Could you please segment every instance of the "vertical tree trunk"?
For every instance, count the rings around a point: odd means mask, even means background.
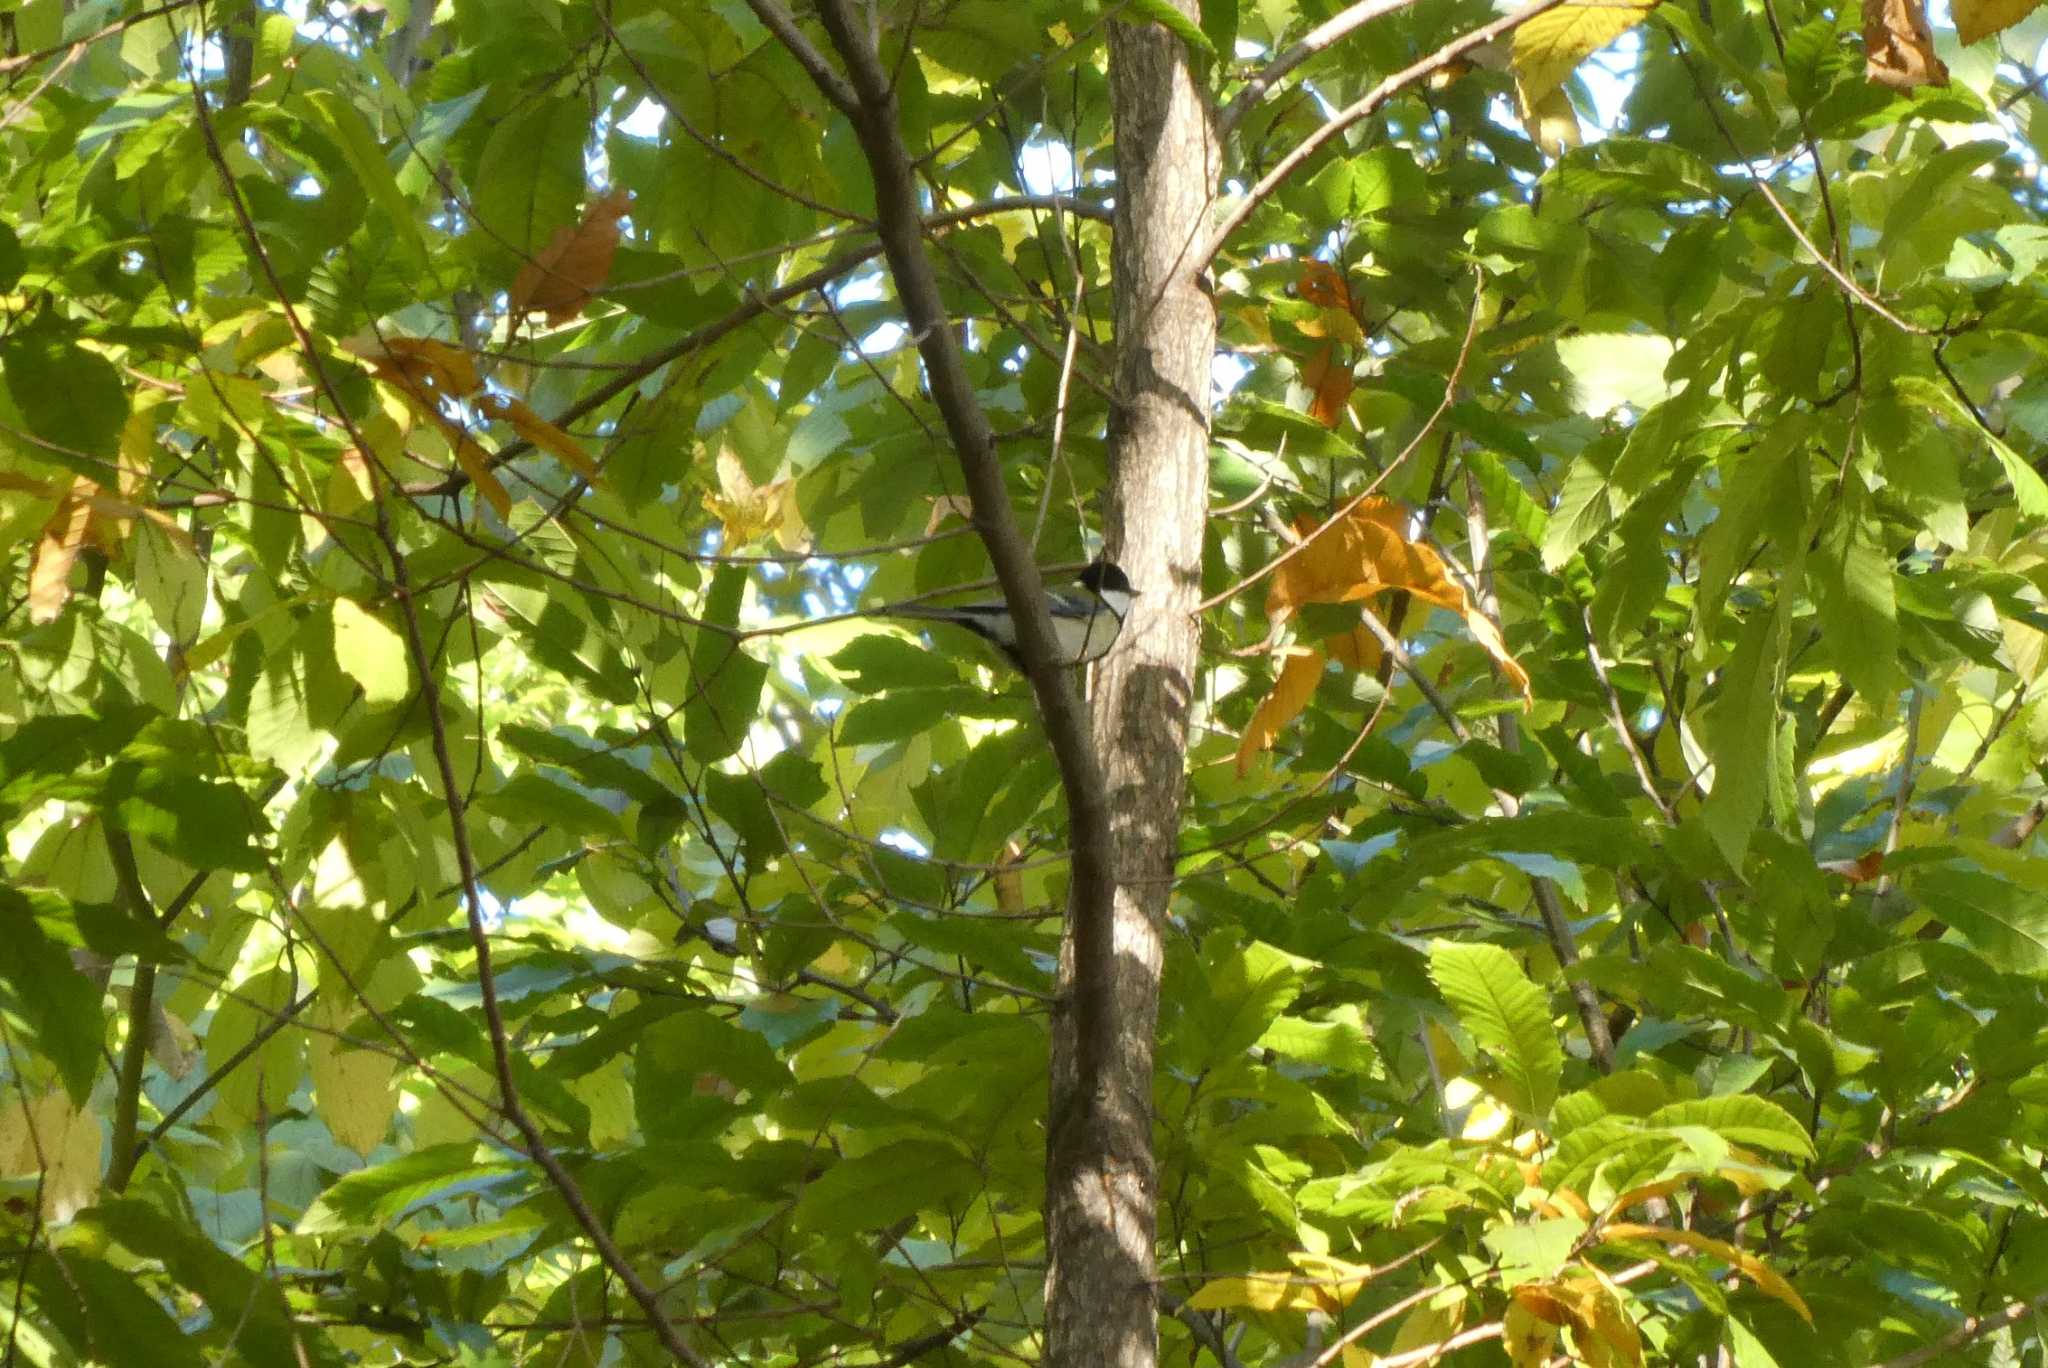
[[[1110,75],[1117,158],[1114,282],[1117,357],[1108,548],[1141,593],[1119,648],[1097,669],[1093,722],[1114,818],[1115,897],[1113,966],[1079,966],[1071,921],[1060,968],[1068,1007],[1055,1034],[1048,1156],[1048,1362],[1063,1368],[1151,1368],[1157,1358],[1151,1087],[1163,926],[1178,834],[1190,698],[1200,633],[1195,619],[1207,492],[1209,391],[1216,330],[1213,302],[1192,261],[1212,204],[1219,162],[1210,108],[1182,40],[1151,24],[1112,25]],[[1174,0],[1192,18],[1196,0]]]

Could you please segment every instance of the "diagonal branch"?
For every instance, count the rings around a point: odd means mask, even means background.
[[[1318,25],[1267,63],[1235,96],[1219,117],[1219,132],[1227,137],[1278,82],[1299,66],[1372,20],[1411,6],[1417,0],[1358,0]]]
[[[1510,33],[1536,17],[1569,2],[1565,0],[1535,0],[1532,4],[1461,35],[1428,56],[1387,77],[1361,98],[1329,118],[1283,158],[1230,208],[1202,245],[1195,259],[1204,268],[1259,206],[1333,138],[1368,117],[1400,93],[1444,69],[1468,53]]]

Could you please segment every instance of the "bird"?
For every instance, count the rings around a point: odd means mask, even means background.
[[[1047,591],[1047,601],[1060,665],[1089,664],[1105,655],[1115,643],[1136,593],[1122,568],[1100,556],[1081,571],[1073,589]],[[1025,665],[1017,647],[1019,634],[1015,620],[1005,601],[997,600],[942,607],[888,606],[874,610],[874,615],[897,619],[950,623],[974,633],[1000,649],[1021,670]]]

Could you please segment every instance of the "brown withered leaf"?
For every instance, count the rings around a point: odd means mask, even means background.
[[[1923,85],[1945,86],[1950,82],[1947,68],[1934,51],[1933,40],[1921,0],[1863,0],[1863,30],[1866,52],[1866,74],[1871,81],[1899,91],[1908,91]]]
[[[547,244],[518,272],[510,294],[510,310],[515,318],[535,310],[545,311],[550,326],[575,317],[608,279],[620,237],[619,220],[631,211],[632,195],[621,188],[590,202],[579,225],[558,227]]]

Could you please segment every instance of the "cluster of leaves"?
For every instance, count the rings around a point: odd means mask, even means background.
[[[0,8],[0,526],[9,555],[0,690],[4,1220],[10,1351],[33,1363],[669,1361],[626,1272],[706,1361],[980,1363],[1036,1355],[1041,1305],[1044,1094],[1066,841],[1052,764],[1015,680],[833,608],[970,586],[988,573],[871,232],[873,185],[855,135],[746,4],[61,5]],[[1487,60],[1403,85],[1256,202],[1230,200],[1340,110],[1496,16],[1474,0],[1416,0],[1351,33],[1239,108],[1249,78],[1338,7],[1308,0],[1202,4],[963,0],[875,12],[908,143],[929,191],[929,245],[1042,561],[1078,561],[1093,544],[1111,409],[1109,25],[1170,22],[1232,117],[1220,208],[1244,211],[1214,263],[1230,385],[1217,404],[1205,628],[1155,1091],[1165,1352],[1256,1365],[1320,1342],[1349,1365],[1471,1355],[1852,1364],[1916,1350],[2048,1286],[2048,862],[2041,857],[2047,396],[2035,17],[1972,49],[1927,35],[1950,81],[1873,80],[1867,65],[1927,27],[1797,1],[1555,6]],[[1958,1361],[2040,1362],[2040,1328],[2017,1315],[1980,1323]],[[1635,46],[1626,87],[1571,74],[1624,28]],[[1585,146],[1575,129],[1593,94],[1624,96]]]

